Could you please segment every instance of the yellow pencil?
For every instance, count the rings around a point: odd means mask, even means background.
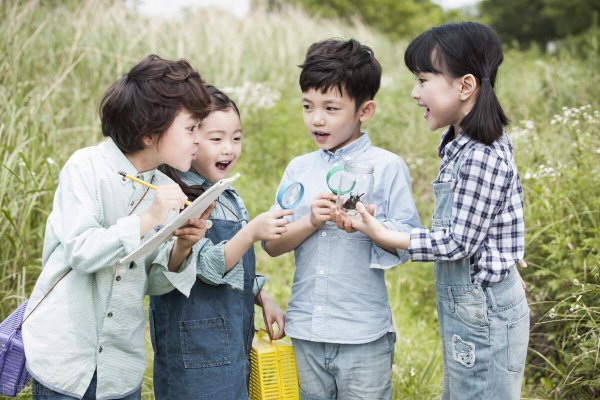
[[[118,171],[118,174],[124,177],[132,180],[140,184],[153,190],[157,190],[158,188],[157,186],[153,185],[142,180],[137,178],[137,177],[127,174],[126,173],[122,171]],[[187,206],[191,205],[190,201],[187,200],[183,203]]]

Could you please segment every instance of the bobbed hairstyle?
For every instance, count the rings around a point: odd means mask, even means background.
[[[181,110],[185,109],[199,119],[205,118],[209,111],[210,99],[200,75],[187,61],[182,59],[175,61],[163,59],[153,54],[144,58],[125,75],[110,86],[100,101],[99,112],[103,135],[111,138],[123,153],[128,154],[144,149],[143,137],[150,135],[158,135],[159,140]]]
[[[456,79],[470,73],[476,78],[479,88],[474,106],[471,110],[462,120],[460,125],[466,135],[487,145],[491,144],[501,137],[504,129],[509,122],[496,96],[494,90],[498,68],[503,60],[502,46],[499,38],[493,30],[482,24],[471,22],[442,24],[422,33],[411,42],[405,52],[404,59],[407,68],[414,73],[426,72],[446,75]]]

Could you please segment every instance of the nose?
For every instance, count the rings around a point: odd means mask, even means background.
[[[232,146],[231,142],[227,141],[228,140],[223,140],[221,150],[222,154],[227,155],[231,153],[232,151],[233,146]]]
[[[325,120],[322,112],[317,109],[316,108],[313,112],[312,119],[312,125],[315,126],[322,126],[325,124]]]
[[[415,83],[411,92],[411,97],[416,100],[418,100],[420,97],[418,89],[418,85],[415,81]]]

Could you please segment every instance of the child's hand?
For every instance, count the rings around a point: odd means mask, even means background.
[[[188,220],[188,224],[177,229],[173,232],[173,236],[178,237],[175,246],[181,251],[188,251],[195,244],[204,237],[208,228],[207,219],[216,205],[213,203],[205,210],[199,218]]]
[[[346,215],[340,210],[339,210],[337,206],[331,206],[330,210],[331,214],[331,218],[333,222],[335,222],[337,227],[349,233],[353,233],[357,231],[352,225],[352,218]],[[368,212],[372,215],[374,215],[374,205],[369,205]]]
[[[284,217],[294,214],[292,210],[277,210],[273,211],[268,211],[261,214],[251,220],[248,226],[251,230],[252,240],[254,242],[260,240],[275,240],[280,238],[287,230],[288,219]]]
[[[170,211],[179,211],[184,207],[184,203],[187,199],[180,187],[176,184],[172,184],[170,185],[165,185],[159,186],[155,193],[152,204],[146,213],[144,214],[151,218],[154,224],[151,228],[156,226],[165,222]]]
[[[351,227],[367,235],[372,239],[375,239],[378,233],[382,228],[385,229],[385,228],[374,216],[374,207],[375,206],[371,205],[368,211],[362,202],[357,202],[356,209],[359,215],[352,218],[346,217],[344,221],[344,229],[348,223],[352,226]]]
[[[257,303],[262,305],[265,319],[265,325],[267,332],[272,340],[280,339],[285,336],[285,314],[274,300],[264,292],[260,292],[257,296]],[[277,334],[274,333],[273,326],[275,322],[277,325]]]
[[[331,211],[330,209],[333,204],[335,204],[336,196],[330,193],[323,193],[316,196],[311,205],[311,209],[310,220],[311,224],[316,228],[320,228],[324,225],[326,221],[332,220]]]

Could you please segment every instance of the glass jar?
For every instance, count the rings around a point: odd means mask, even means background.
[[[344,168],[339,179],[339,186],[337,190],[337,199],[336,203],[338,207],[344,214],[352,217],[357,215],[356,204],[359,201],[366,205],[372,203],[372,199],[374,183],[374,169],[373,165],[348,161],[344,163]]]

